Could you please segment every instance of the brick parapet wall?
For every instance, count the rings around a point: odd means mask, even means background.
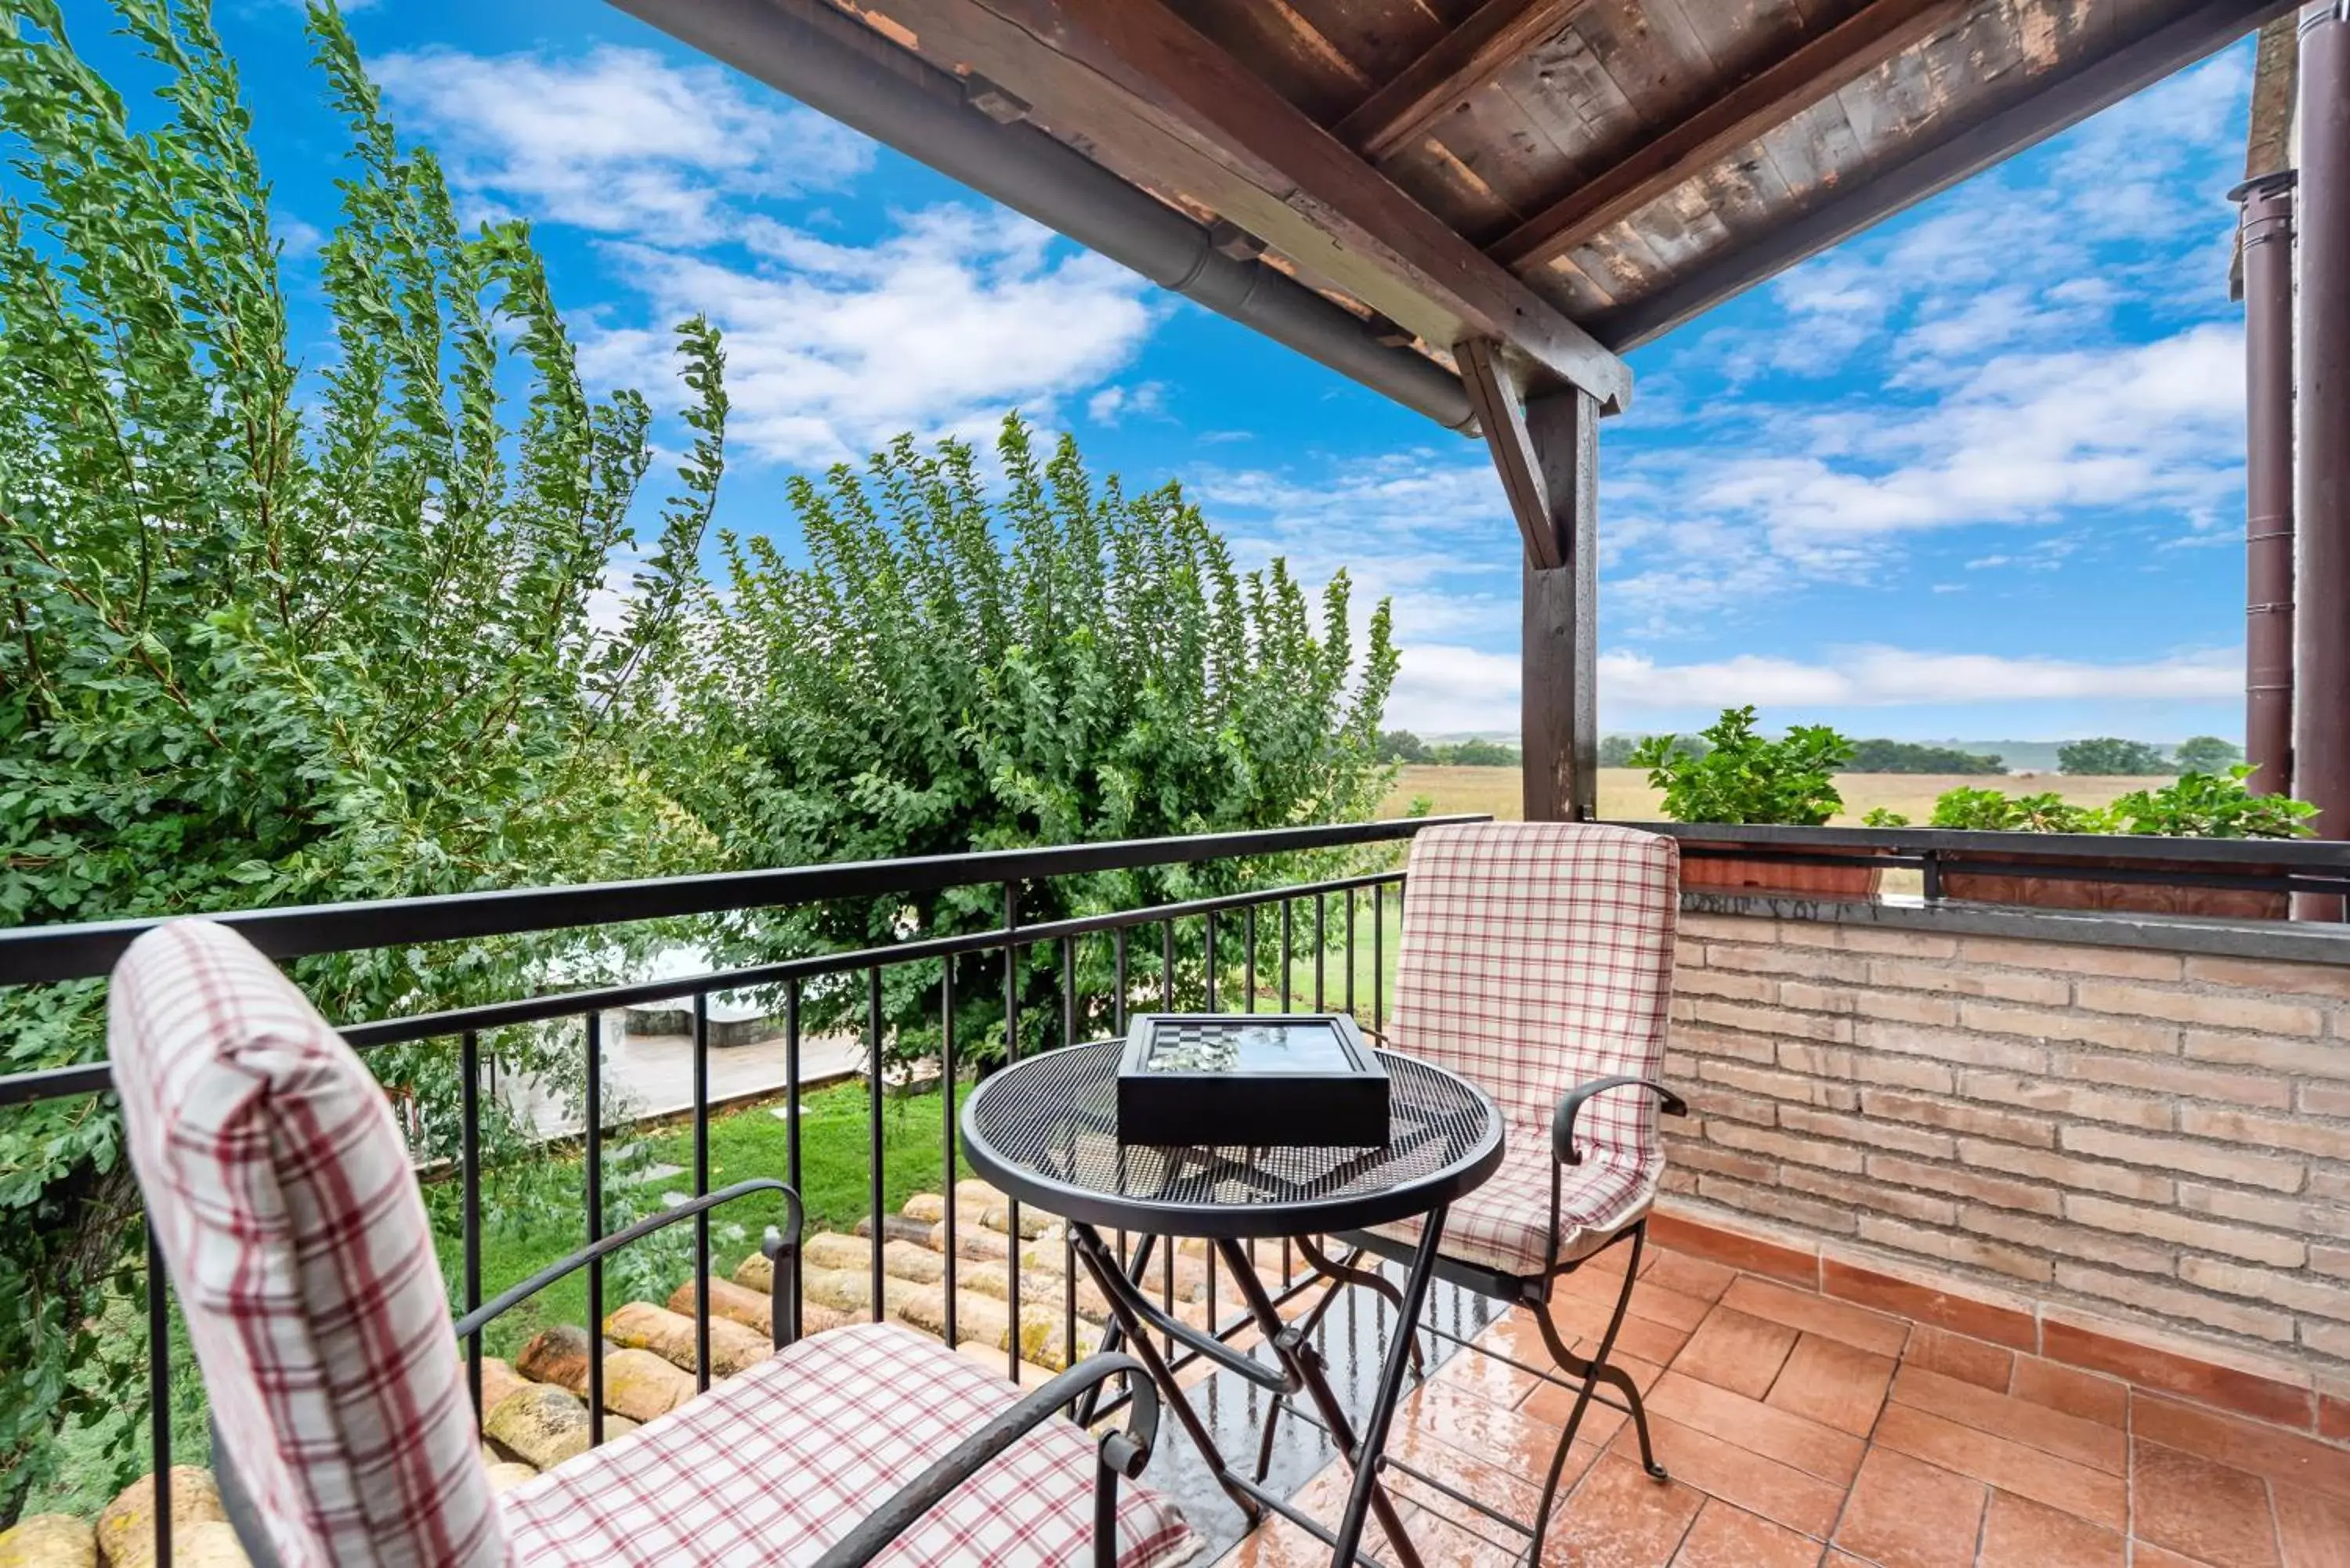
[[[2332,965],[1932,932],[1758,916],[1684,913],[1667,1079],[1690,1101],[1690,1119],[1666,1122],[1675,1206],[1751,1215],[2045,1301],[2213,1339],[2336,1378],[2350,1367],[2350,970]]]

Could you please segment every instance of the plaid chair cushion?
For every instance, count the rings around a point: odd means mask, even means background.
[[[270,961],[224,926],[183,920],[143,935],[120,961],[109,992],[109,1045],[134,1168],[201,1366],[215,1422],[285,1568],[396,1568],[502,1563],[506,1545],[481,1460],[440,1273],[411,1162],[382,1092],[352,1051]]]
[[[800,1342],[650,1423],[515,1489],[503,1499],[517,1561],[537,1568],[809,1563],[880,1502],[1018,1397],[1015,1387],[936,1341],[893,1324],[840,1327]],[[1089,1561],[1096,1444],[1078,1428],[1057,1418],[1024,1437],[914,1525],[876,1561],[889,1568],[1059,1568]],[[1166,1568],[1194,1556],[1201,1542],[1169,1502],[1146,1488],[1121,1485],[1118,1521],[1121,1568]]]
[[[1594,1162],[1561,1169],[1559,1245],[1555,1259],[1546,1261],[1544,1232],[1550,1214],[1551,1151],[1547,1129],[1537,1135],[1513,1130],[1502,1164],[1488,1181],[1453,1204],[1448,1215],[1441,1253],[1509,1275],[1542,1274],[1550,1262],[1567,1263],[1595,1251],[1626,1226],[1644,1216],[1653,1204],[1657,1181],[1635,1169]],[[1418,1243],[1421,1221],[1418,1218],[1377,1229],[1375,1233],[1409,1244]]]
[[[1415,838],[1409,862],[1392,1037],[1398,1048],[1462,1074],[1492,1094],[1505,1120],[1508,1155],[1493,1179],[1452,1209],[1444,1250],[1449,1254],[1539,1272],[1550,1210],[1551,1123],[1558,1099],[1575,1085],[1615,1075],[1658,1078],[1666,1042],[1678,905],[1678,846],[1670,838],[1599,824],[1474,824],[1428,829]],[[1583,1254],[1648,1210],[1664,1162],[1654,1100],[1643,1093],[1617,1091],[1586,1101],[1575,1124],[1583,1164],[1562,1171],[1561,1261]]]

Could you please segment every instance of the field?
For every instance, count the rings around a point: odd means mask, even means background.
[[[1846,774],[1836,780],[1846,809],[1833,820],[1836,825],[1857,826],[1864,812],[1885,805],[1923,825],[1939,794],[1960,784],[1996,788],[2017,794],[2055,792],[2073,804],[2102,805],[2131,791],[2160,784],[2167,780],[2128,777],[2072,777],[2059,774],[1970,775]],[[1428,796],[1436,814],[1484,813],[1511,820],[1523,815],[1520,774],[1514,767],[1406,765],[1380,810],[1381,816],[1402,815],[1416,797]],[[1599,814],[1604,819],[1657,820],[1659,796],[1638,769],[1603,769],[1600,774]]]

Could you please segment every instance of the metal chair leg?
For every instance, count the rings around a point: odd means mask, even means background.
[[[1573,1354],[1553,1318],[1547,1296],[1535,1308],[1535,1317],[1545,1343],[1562,1370],[1581,1380],[1577,1395],[1551,1461],[1534,1524],[1527,1562],[1539,1563],[1565,1459],[1598,1384],[1604,1381],[1622,1393],[1636,1431],[1643,1468],[1652,1480],[1664,1482],[1669,1474],[1655,1459],[1643,1401],[1637,1386],[1625,1372],[1607,1361],[1627,1312],[1630,1295],[1638,1281],[1646,1230],[1644,1222],[1631,1229],[1632,1249],[1621,1292],[1593,1357],[1586,1359]]]

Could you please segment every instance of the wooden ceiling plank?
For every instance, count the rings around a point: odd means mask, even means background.
[[[990,8],[1021,16],[1040,39],[1144,88],[1159,107],[1283,173],[1296,187],[1289,203],[1305,212],[1341,243],[1412,281],[1461,317],[1469,336],[1495,337],[1523,356],[1542,381],[1579,387],[1612,413],[1628,406],[1632,381],[1628,368],[1513,274],[1500,265],[1167,7],[1160,0],[984,0]]]
[[[1411,279],[1345,245],[1289,201],[1295,188],[1284,177],[1152,112],[1149,106],[1090,66],[1039,45],[1032,33],[973,0],[861,0],[860,13],[887,19],[916,37],[925,57],[942,68],[968,67],[1030,101],[1033,122],[1065,138],[1112,171],[1199,216],[1199,209],[1228,222],[1277,251],[1311,284],[1342,292],[1361,305],[1401,323],[1429,344],[1450,344],[1469,327]]]
[[[1567,18],[1582,0],[1488,0],[1331,128],[1340,141],[1376,161],[1425,132],[1433,122],[1483,85]]]
[[[1495,259],[1513,268],[1539,265],[1650,202],[1781,122],[1956,18],[1965,8],[1964,0],[1876,0],[1847,21],[1798,47],[1679,125],[1633,151],[1616,165],[1564,196],[1489,249]]]

